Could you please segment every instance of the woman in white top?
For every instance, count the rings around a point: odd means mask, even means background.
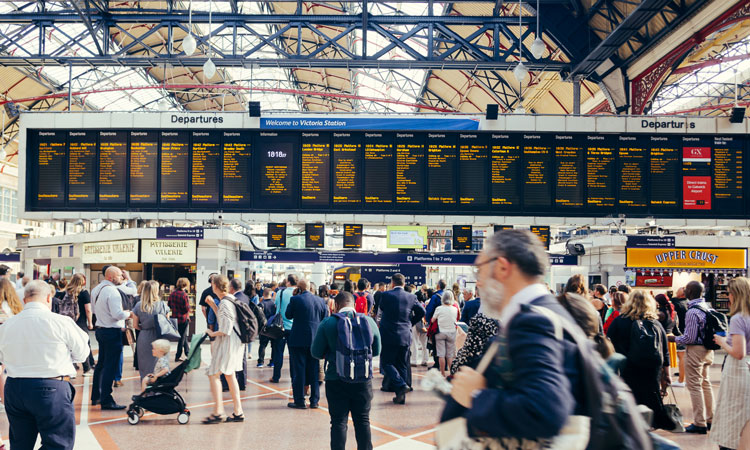
[[[215,295],[221,299],[218,308],[212,297],[207,297],[206,302],[213,311],[217,318],[217,331],[208,330],[207,333],[210,337],[215,338],[211,345],[211,362],[207,370],[210,382],[214,408],[213,414],[206,418],[202,423],[209,424],[223,422],[225,414],[220,376],[225,375],[234,406],[233,416],[225,418],[227,422],[243,422],[244,418],[240,397],[240,392],[235,373],[242,370],[245,346],[240,339],[237,328],[237,315],[234,303],[235,298],[228,293],[229,281],[226,276],[220,275],[212,278],[212,288]]]
[[[432,318],[432,322],[437,322],[439,331],[435,336],[435,344],[441,375],[446,376],[446,367],[450,367],[456,355],[456,347],[455,343],[456,337],[456,324],[459,314],[458,308],[454,305],[454,295],[452,291],[445,290],[441,299],[441,305],[437,307]]]

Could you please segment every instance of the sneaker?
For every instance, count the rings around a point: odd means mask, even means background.
[[[256,365],[257,368],[261,368],[265,365],[264,364],[260,362]]]
[[[686,426],[685,433],[703,434],[703,435],[707,434],[707,427],[700,426],[693,424],[692,424],[687,427]]]
[[[671,386],[674,387],[685,387],[685,382],[681,382],[675,381],[676,382],[672,382]]]
[[[272,368],[274,367],[274,363],[269,363],[267,367]]]

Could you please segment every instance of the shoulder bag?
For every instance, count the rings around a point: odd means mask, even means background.
[[[176,342],[180,341],[180,335],[177,328],[177,320],[168,318],[165,312],[162,312],[154,314],[154,326],[156,333],[159,338],[168,340],[172,342]]]

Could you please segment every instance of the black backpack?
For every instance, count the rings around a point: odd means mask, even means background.
[[[701,305],[696,305],[689,308],[690,309],[694,308],[704,312],[705,316],[705,324],[704,329],[700,331],[701,337],[703,342],[703,346],[708,350],[717,350],[722,348],[714,342],[714,335],[719,332],[724,332],[725,336],[728,329],[728,320],[726,315],[713,309],[708,309]]]
[[[235,307],[236,313],[237,327],[234,329],[242,343],[250,343],[256,338],[259,328],[257,318],[249,306],[236,300],[234,297],[225,297],[224,301],[229,300]]]
[[[260,307],[251,301],[248,305],[252,311],[256,318],[258,326],[258,330],[262,330],[266,324],[267,320],[263,311]]]
[[[636,366],[645,367],[660,367],[664,364],[662,333],[655,321],[649,320],[634,320],[631,326],[628,355],[626,355],[630,363]]]

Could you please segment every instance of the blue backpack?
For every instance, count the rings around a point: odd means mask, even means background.
[[[358,312],[352,317],[345,313],[338,313],[333,315],[338,319],[337,323],[338,337],[335,354],[336,372],[343,382],[354,383],[361,383],[369,380],[373,377],[372,364],[372,352],[373,334],[366,316]]]

